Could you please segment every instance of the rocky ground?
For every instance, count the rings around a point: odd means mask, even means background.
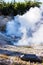
[[[28,61],[29,62],[21,60],[19,57],[10,57],[7,59],[6,59],[2,57],[0,61],[0,65],[43,65],[43,63],[39,63],[37,61],[36,63]],[[7,57],[7,56],[6,55],[6,57]]]
[[[23,53],[28,54],[36,54],[40,55],[41,51],[43,52],[43,49],[39,50],[40,49],[35,49],[27,47],[20,47],[7,45],[5,46],[0,46],[0,65],[43,65],[43,63],[38,63],[37,61],[35,64],[33,60],[33,62],[27,61],[25,61],[21,60],[19,56]]]
[[[43,58],[43,48],[41,49],[36,48],[32,47],[27,47],[29,46],[25,47],[27,46],[23,47],[25,46],[18,46],[6,45],[2,45],[4,46],[0,46],[0,50],[4,50],[5,52],[5,50],[13,52],[17,52],[27,54],[36,54],[38,56],[42,56]],[[40,47],[40,46],[39,45],[39,47]]]
[[[38,50],[32,48],[26,47],[20,47],[8,45],[4,46],[0,46],[0,65],[43,65],[43,63],[40,63],[36,62],[36,63],[28,61],[24,61],[20,59],[19,55],[23,53],[27,54],[31,54],[29,53],[34,54],[39,54],[42,50],[43,52],[43,49],[41,50],[38,49]]]

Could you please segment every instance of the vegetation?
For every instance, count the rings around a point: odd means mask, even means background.
[[[36,62],[36,63],[28,61],[24,61],[19,58],[20,57],[15,56],[13,57],[5,55],[0,55],[0,59],[1,59],[0,65],[43,65],[43,62],[41,63]]]
[[[40,7],[41,2],[39,2],[33,1],[35,2],[30,1],[20,2],[15,2],[15,0],[14,0],[14,4],[13,2],[9,3],[10,2],[7,3],[2,0],[0,0],[0,15],[3,15],[1,14],[6,15],[14,15],[14,16],[18,14],[22,14],[21,15],[25,13],[26,11],[30,9],[30,7],[36,7],[34,6]]]

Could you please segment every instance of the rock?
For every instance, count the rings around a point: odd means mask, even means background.
[[[21,59],[25,61],[36,62],[40,62],[41,63],[42,62],[41,58],[37,56],[34,54],[25,54],[19,57],[21,58]]]

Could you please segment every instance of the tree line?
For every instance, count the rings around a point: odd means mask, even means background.
[[[16,16],[18,14],[22,15],[23,14],[32,7],[36,7],[34,6],[39,7],[40,7],[41,2],[39,2],[33,1],[35,2],[30,1],[26,2],[27,1],[23,2],[10,2],[12,3],[7,2],[7,3],[3,1],[3,2],[0,0],[1,1],[0,4],[0,15],[10,15],[14,16],[12,15]]]

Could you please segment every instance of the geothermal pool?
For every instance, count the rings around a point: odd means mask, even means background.
[[[31,6],[30,10],[25,13],[26,14],[14,16],[14,20],[13,18],[12,20],[7,22],[6,27],[6,34],[5,32],[6,36],[10,37],[14,39],[13,43],[14,45],[25,46],[34,45],[32,46],[37,45],[43,45],[43,5],[41,5],[40,8],[36,7],[32,8]]]

